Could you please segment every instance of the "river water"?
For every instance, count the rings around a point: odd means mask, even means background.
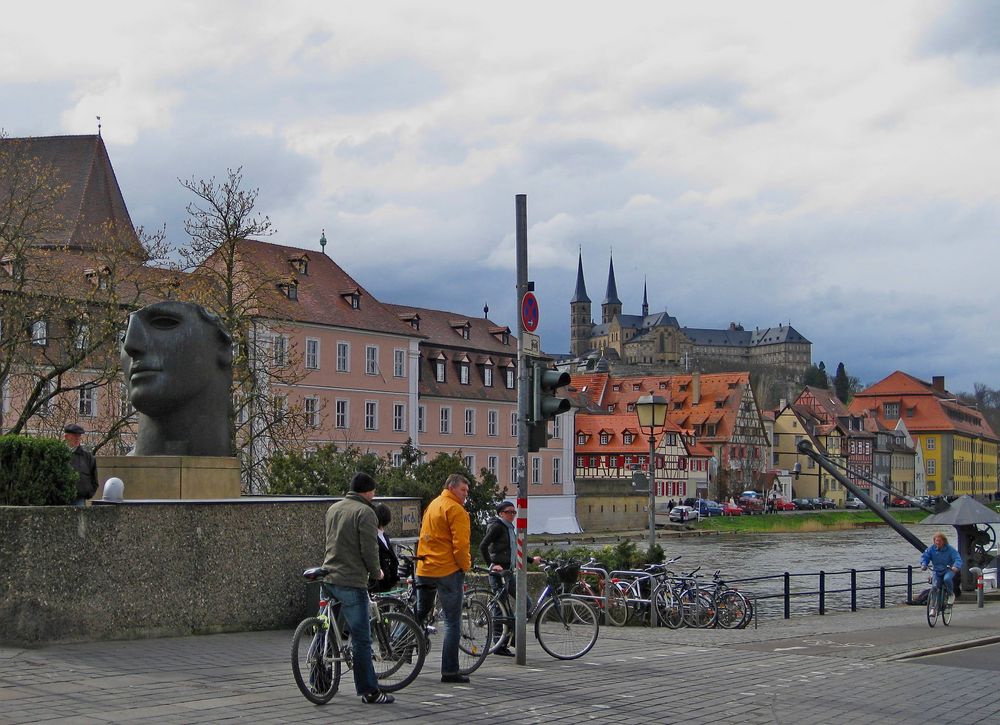
[[[919,552],[887,525],[842,531],[769,534],[730,534],[714,536],[680,537],[660,540],[668,559],[678,555],[682,558],[672,566],[679,572],[687,572],[698,566],[710,577],[718,569],[724,579],[740,579],[790,573],[827,572],[827,611],[848,610],[850,605],[850,594],[831,591],[850,587],[850,574],[832,575],[828,573],[853,569],[857,570],[914,566],[914,595],[926,587],[924,574],[919,571]],[[783,592],[783,579],[738,583],[738,588],[762,597]],[[791,597],[791,613],[818,612],[818,594]],[[782,616],[783,599],[758,599],[760,615],[768,617]],[[818,591],[819,575],[807,577],[792,577],[791,591]],[[875,589],[857,593],[859,607],[877,606],[879,594]],[[886,589],[886,606],[906,601],[906,587]],[[879,583],[879,571],[857,573],[857,587],[874,586]],[[909,529],[929,545],[936,528],[917,524]],[[886,584],[905,584],[907,575],[905,571],[886,573]],[[953,535],[954,529],[948,526],[946,534]]]

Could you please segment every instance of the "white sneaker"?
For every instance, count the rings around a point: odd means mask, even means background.
[[[955,595],[952,593],[947,596],[947,604],[950,606],[954,604],[955,600]]]
[[[929,611],[929,615],[932,616],[936,615],[935,614],[935,609],[933,608],[932,607]]]

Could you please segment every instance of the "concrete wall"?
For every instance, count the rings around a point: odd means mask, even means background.
[[[630,481],[603,479],[578,479],[576,481],[576,516],[581,528],[585,532],[614,531],[633,529],[645,529],[648,525],[648,515],[647,511],[648,493],[633,493]]]
[[[131,503],[83,507],[0,507],[0,641],[27,644],[54,641],[117,639],[290,627],[303,617],[306,610],[306,585],[300,574],[306,567],[322,565],[325,545],[324,516],[333,498],[245,498],[231,501]],[[416,536],[420,522],[419,499],[381,499],[395,511],[389,535]]]

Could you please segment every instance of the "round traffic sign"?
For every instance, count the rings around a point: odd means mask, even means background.
[[[539,320],[539,306],[535,295],[530,291],[523,294],[521,306],[521,317],[523,328],[529,332],[534,332],[537,328]]]

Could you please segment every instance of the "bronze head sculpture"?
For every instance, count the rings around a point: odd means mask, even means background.
[[[174,301],[163,301],[146,306],[131,314],[122,347],[122,365],[130,402],[138,413],[138,433],[135,447],[129,455],[233,456],[229,417],[232,376],[232,342],[219,317],[197,304]]]

